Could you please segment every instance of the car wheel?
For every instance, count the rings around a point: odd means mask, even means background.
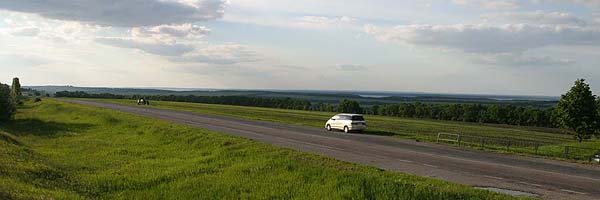
[[[327,132],[328,131],[331,131],[332,129],[330,125],[328,124],[326,127]]]
[[[347,133],[351,132],[350,131],[348,127],[346,125],[344,128],[344,132]]]

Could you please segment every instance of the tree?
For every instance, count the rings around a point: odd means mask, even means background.
[[[362,113],[362,109],[359,104],[358,102],[346,99],[342,99],[339,104],[338,106],[338,110],[339,112],[348,113]]]
[[[585,79],[580,79],[576,81],[574,86],[565,94],[561,96],[561,99],[557,107],[559,114],[559,120],[560,124],[563,128],[567,128],[573,130],[576,138],[580,143],[585,139],[589,139],[593,134],[597,134],[598,130],[600,130],[600,126],[599,122],[600,118],[598,112],[598,105],[596,102],[596,98],[592,93],[589,84],[585,83]]]
[[[379,115],[380,107],[379,105],[373,105],[371,108],[373,116],[374,115]]]
[[[21,99],[22,95],[21,86],[18,78],[14,77],[16,78],[13,78],[12,86],[11,90],[11,94],[14,102],[18,104],[22,103],[21,102]]]
[[[12,118],[16,112],[16,107],[11,94],[11,91],[8,85],[0,83],[0,121],[4,121],[8,120]]]

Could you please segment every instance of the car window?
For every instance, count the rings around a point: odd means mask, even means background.
[[[335,119],[336,120],[340,118],[338,115],[333,116],[331,119]]]
[[[363,116],[352,116],[352,120],[355,121],[364,121],[365,120]]]
[[[350,116],[346,115],[341,115],[340,118],[342,120],[349,120],[352,118]]]

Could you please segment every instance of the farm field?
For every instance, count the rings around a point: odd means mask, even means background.
[[[120,112],[45,99],[38,103],[28,102],[20,108],[15,120],[1,124],[0,155],[0,199],[210,199],[278,199],[282,198],[337,199],[357,198],[356,199],[510,199],[511,197],[461,185],[394,172],[383,171],[375,168],[356,165],[306,153],[276,147],[218,133],[146,118]]]
[[[505,139],[543,144],[538,148],[538,153],[548,157],[559,158],[563,156],[564,146],[590,148],[590,150],[570,151],[576,155],[569,156],[571,160],[586,160],[600,145],[599,140],[581,143],[576,142],[571,135],[560,133],[561,131],[557,129],[503,125],[485,124],[430,120],[379,116],[366,116],[369,124],[369,129],[365,134],[387,135],[402,138],[435,141],[435,135],[440,132],[458,134],[465,136],[480,137],[503,140]],[[336,113],[289,110],[253,107],[175,102],[153,101],[150,107],[219,115],[256,120],[260,120],[320,128],[324,127],[324,121]],[[526,154],[537,154],[532,146],[520,147],[516,143],[509,151]],[[128,100],[93,99],[93,101],[114,103],[126,105],[135,105],[134,101]],[[486,148],[495,151],[506,152],[505,147],[501,144],[487,144]],[[465,145],[478,148],[479,143],[466,143]]]

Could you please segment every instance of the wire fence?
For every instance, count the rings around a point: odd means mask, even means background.
[[[497,138],[465,135],[445,133],[438,133],[436,136],[436,142],[441,143],[450,143],[458,146],[462,146],[482,149],[483,150],[494,150],[510,152],[523,153],[544,156],[562,158],[572,160],[591,161],[600,154],[600,148],[591,148],[563,145],[557,143],[541,142],[539,141],[523,140],[504,138]],[[430,133],[425,135],[432,136]]]

